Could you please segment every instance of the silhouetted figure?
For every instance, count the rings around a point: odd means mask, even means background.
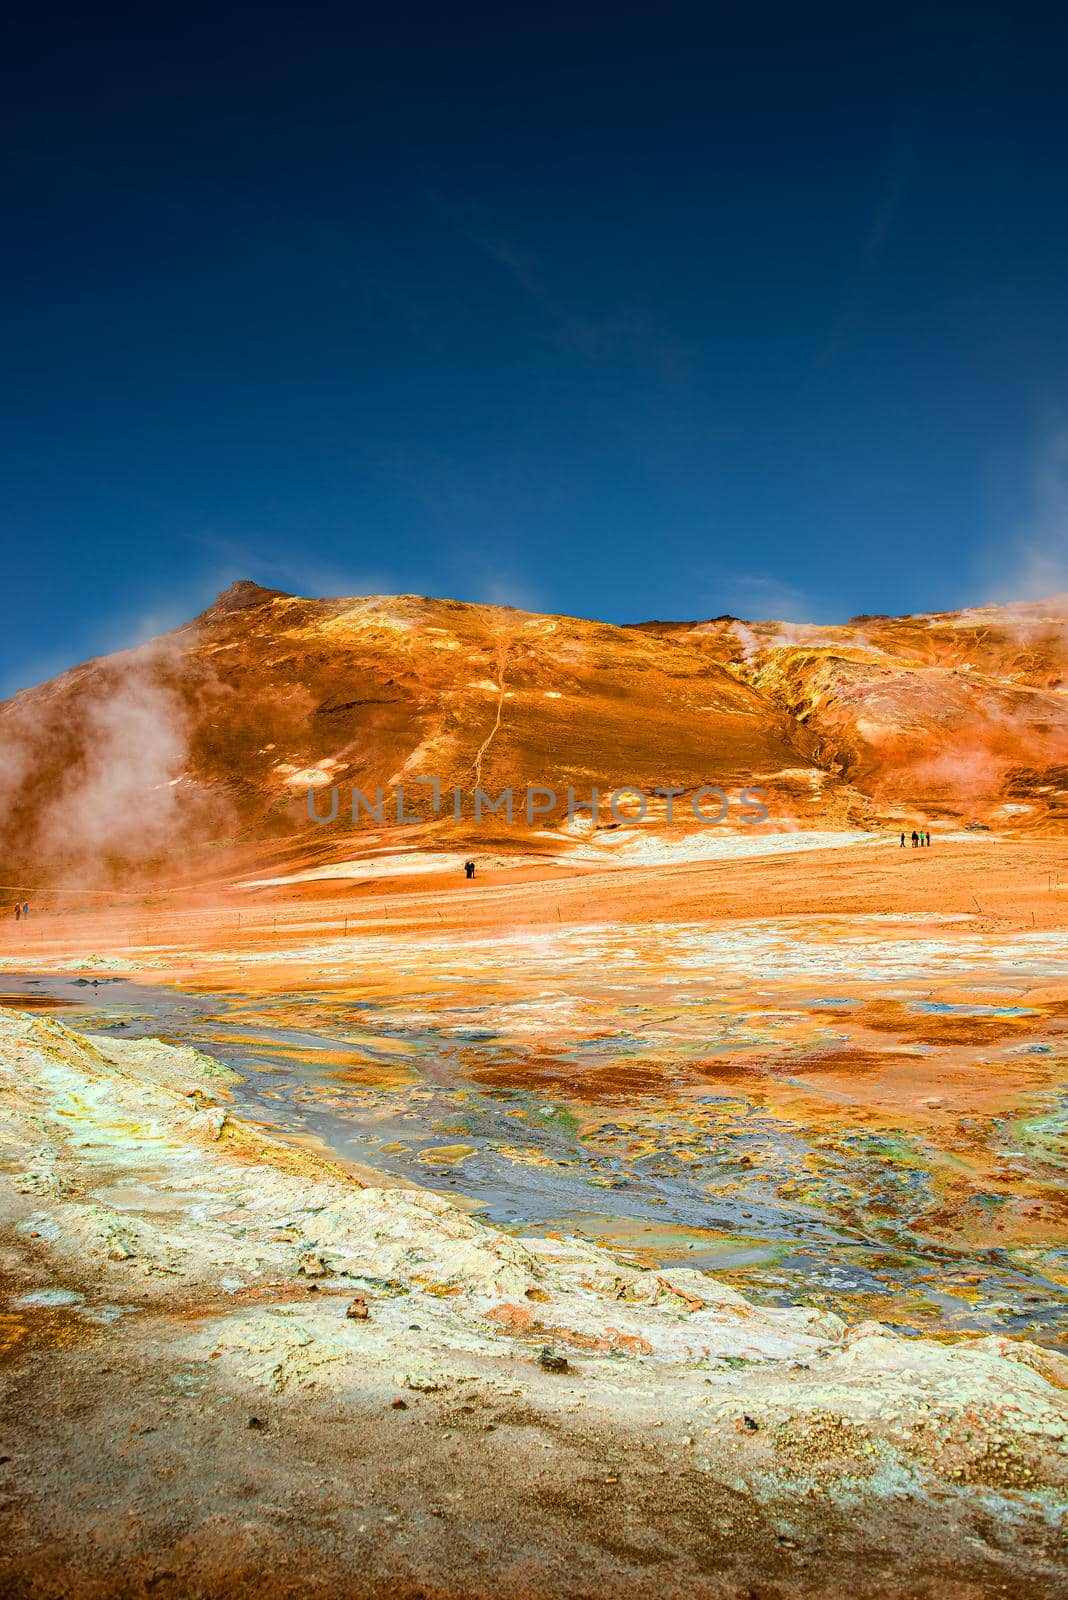
[[[21,904],[16,901],[14,909],[15,920],[18,922],[21,915]]]
[[[900,847],[904,849],[906,841],[906,836],[904,831],[902,831],[900,837]]]
[[[931,836],[929,830],[926,833],[926,845],[929,847],[931,843]]]
[[[917,848],[919,841],[919,833],[914,829],[912,833],[912,844],[913,848]]]
[[[464,863],[465,876],[467,880],[472,880],[475,875],[475,863],[469,860]]]

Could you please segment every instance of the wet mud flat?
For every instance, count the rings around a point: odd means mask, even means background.
[[[239,949],[202,955],[177,988],[99,968],[0,979],[0,1003],[32,1002],[91,1032],[189,1043],[237,1068],[235,1103],[243,1114],[390,1182],[437,1189],[506,1228],[594,1237],[644,1262],[711,1269],[765,1304],[805,1301],[914,1332],[1023,1332],[1043,1343],[1063,1341],[1068,1293],[1068,1212],[1063,1195],[1068,1034],[1068,943],[1061,935],[979,933],[965,919],[872,917],[799,922],[575,928],[522,936],[323,940],[267,957]]]

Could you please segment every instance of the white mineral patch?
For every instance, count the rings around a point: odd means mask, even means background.
[[[89,1274],[100,1285],[101,1321],[119,1304],[262,1290],[274,1303],[241,1304],[185,1337],[198,1354],[229,1353],[247,1378],[277,1392],[291,1385],[330,1389],[397,1381],[424,1393],[465,1381],[479,1362],[516,1358],[519,1383],[544,1344],[565,1352],[603,1397],[617,1396],[620,1421],[652,1406],[696,1439],[741,1416],[802,1429],[849,1425],[893,1448],[932,1452],[998,1450],[1038,1483],[1052,1483],[1063,1465],[1068,1361],[1027,1341],[986,1337],[949,1344],[902,1336],[871,1322],[849,1330],[838,1316],[811,1307],[759,1307],[708,1274],[686,1269],[645,1270],[626,1265],[603,1248],[577,1239],[517,1238],[479,1221],[443,1197],[424,1192],[364,1187],[324,1161],[276,1141],[229,1115],[229,1070],[195,1051],[146,1040],[90,1039],[47,1017],[0,1012],[0,1208],[51,1253],[57,1278]],[[60,1282],[23,1298],[26,1306],[75,1305],[83,1295]],[[349,1320],[344,1308],[357,1292],[372,1304],[370,1320]],[[299,1268],[310,1259],[318,1263],[314,1296]]]
[[[733,859],[834,849],[885,842],[886,836],[859,831],[800,830],[774,833],[759,833],[749,826],[737,833],[725,833],[712,825],[678,838],[662,837],[651,831],[644,833],[639,823],[628,829],[599,834],[595,840],[577,848],[568,859],[618,860],[629,865]],[[687,821],[689,809],[686,800],[675,800],[677,815]],[[706,806],[714,815],[716,799],[706,797]]]

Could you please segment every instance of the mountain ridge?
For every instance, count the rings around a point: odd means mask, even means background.
[[[434,814],[415,777],[437,777],[443,789],[551,787],[560,795],[633,786],[648,796],[647,826],[672,829],[655,789],[761,786],[774,795],[769,827],[876,827],[924,819],[937,824],[1060,833],[1068,820],[1068,597],[907,617],[865,616],[844,624],[804,624],[722,617],[701,621],[618,624],[419,595],[307,598],[241,579],[192,620],[142,645],[83,663],[0,704],[0,858],[8,873],[43,881],[71,867],[106,874],[174,872],[205,853],[263,844],[323,850],[324,832],[309,823],[303,800],[308,787],[408,788],[425,828],[404,833],[409,846],[469,838],[471,827]],[[555,815],[526,833],[525,848],[568,849],[577,831]],[[341,826],[330,834],[330,848],[353,847]],[[518,820],[502,838],[525,838]]]

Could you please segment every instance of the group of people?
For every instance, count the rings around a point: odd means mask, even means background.
[[[926,846],[930,846],[931,840],[930,832],[922,830],[918,831],[914,829],[911,836],[913,848]],[[903,830],[900,836],[900,847],[905,849],[906,841],[906,834]]]
[[[14,912],[15,919],[17,923],[20,919],[28,919],[30,912],[30,905],[28,900],[21,902],[15,901]]]

